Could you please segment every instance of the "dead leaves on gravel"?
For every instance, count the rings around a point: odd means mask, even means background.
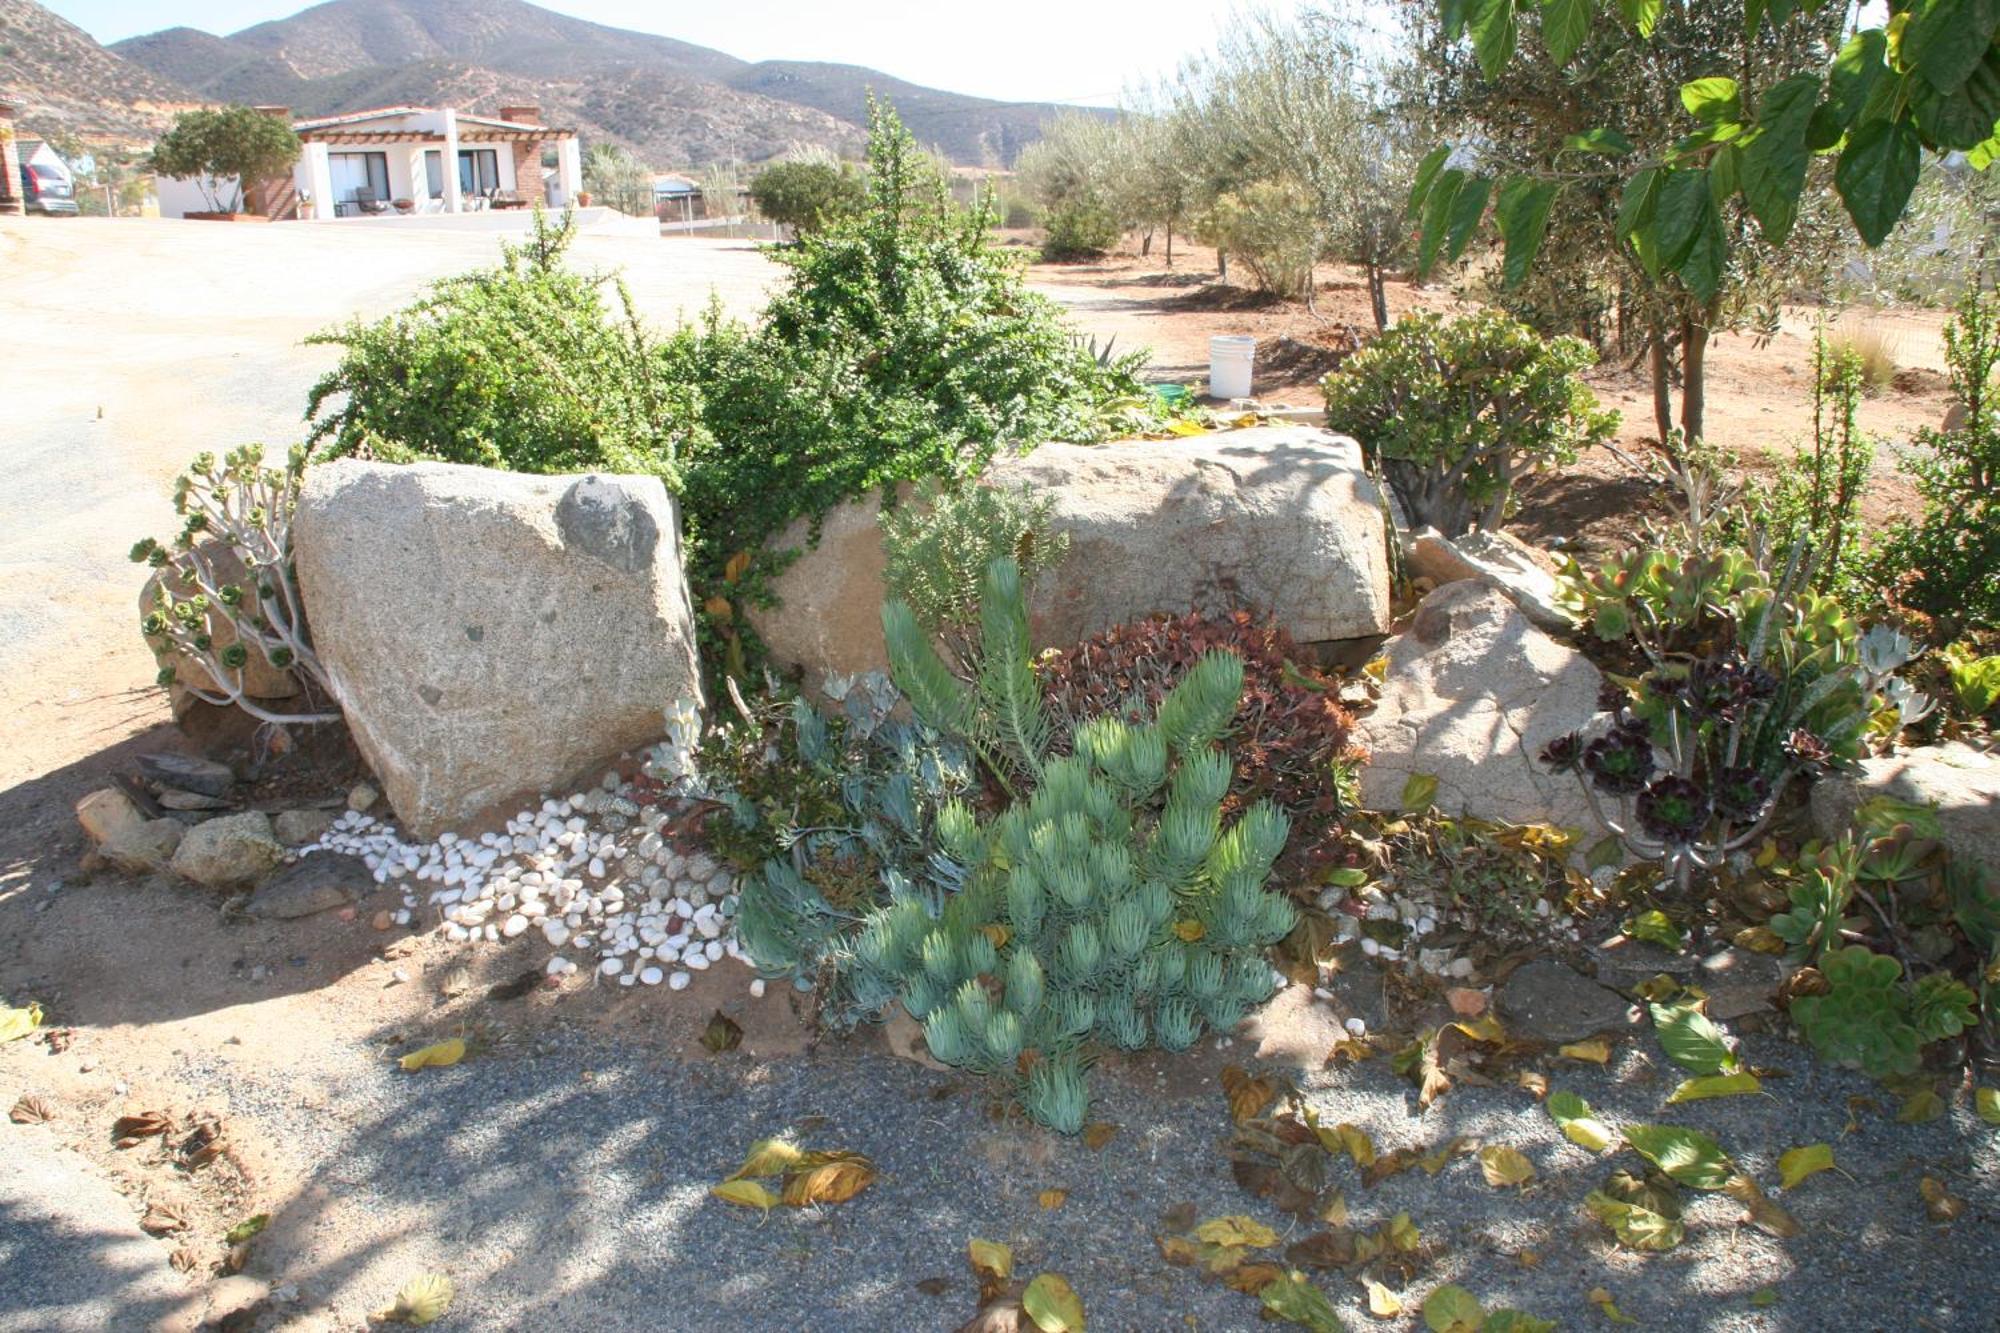
[[[778,1137],[753,1142],[738,1170],[709,1192],[722,1201],[767,1212],[775,1206],[804,1207],[848,1202],[875,1182],[878,1174],[872,1162],[862,1154],[845,1151],[804,1151],[787,1138]],[[774,1178],[781,1182],[776,1190],[761,1181]]]
[[[1063,1275],[1046,1271],[1023,1283],[1013,1280],[1014,1258],[1010,1245],[972,1237],[967,1246],[967,1260],[979,1284],[980,1310],[957,1333],[1086,1333],[1088,1321],[1080,1298]]]

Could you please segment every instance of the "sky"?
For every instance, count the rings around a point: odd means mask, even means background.
[[[608,25],[652,32],[714,48],[747,60],[806,59],[865,65],[909,81],[956,92],[1005,99],[1112,106],[1126,86],[1170,72],[1183,56],[1206,45],[1239,7],[1230,0],[1147,0],[1142,4],[1109,0],[1011,0],[1003,6],[974,8],[960,0],[713,0],[698,4],[635,0],[554,0],[543,7]],[[286,17],[306,7],[300,0],[42,0],[49,8],[104,43],[173,26],[190,26],[225,35],[264,20]],[[1289,12],[1299,0],[1267,0],[1268,6]]]

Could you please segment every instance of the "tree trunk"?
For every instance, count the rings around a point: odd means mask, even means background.
[[[1656,430],[1662,447],[1666,444],[1672,433],[1672,406],[1669,376],[1669,351],[1663,330],[1655,326],[1651,332],[1648,350],[1648,356]]]
[[[1386,298],[1385,279],[1383,271],[1379,265],[1370,263],[1365,267],[1372,311],[1378,333],[1388,329],[1388,308]]]
[[[1151,229],[1147,229],[1142,235],[1142,239],[1141,258],[1146,257],[1150,255],[1150,249],[1153,239],[1153,233]]]
[[[1173,266],[1173,227],[1172,222],[1168,221],[1165,227],[1165,263],[1170,270]]]
[[[1681,426],[1686,438],[1690,443],[1703,438],[1704,428],[1705,391],[1704,380],[1706,343],[1710,334],[1705,325],[1690,320],[1683,322],[1682,351],[1682,368],[1683,376]]]
[[[1218,276],[1220,280],[1226,282],[1228,278],[1227,254],[1223,249],[1217,249]]]

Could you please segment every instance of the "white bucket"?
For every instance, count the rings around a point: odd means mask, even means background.
[[[1251,397],[1256,338],[1246,335],[1219,335],[1209,338],[1210,364],[1208,381],[1210,397],[1225,400]]]

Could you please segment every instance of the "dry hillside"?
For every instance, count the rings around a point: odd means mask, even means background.
[[[29,134],[66,130],[99,140],[146,142],[172,119],[174,112],[199,102],[199,97],[170,79],[106,50],[80,29],[30,0],[0,0],[0,99],[16,104],[20,121]]]

